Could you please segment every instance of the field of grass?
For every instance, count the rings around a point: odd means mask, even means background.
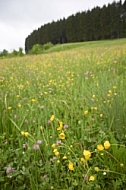
[[[29,55],[19,58],[1,59],[0,62],[0,155],[0,190],[7,190],[81,190],[126,190],[126,76],[126,39],[108,41],[90,42],[59,45],[57,51],[55,45],[52,52],[40,55]]]

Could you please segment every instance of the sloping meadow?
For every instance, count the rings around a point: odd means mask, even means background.
[[[25,56],[21,58],[1,59],[0,62],[0,155],[0,186],[2,190],[10,189],[32,189],[30,190],[68,189],[72,190],[77,189],[87,190],[110,189],[120,189],[126,187],[126,84],[125,80],[126,72],[126,46],[125,39],[122,40],[110,41],[89,44],[72,50],[34,56]]]

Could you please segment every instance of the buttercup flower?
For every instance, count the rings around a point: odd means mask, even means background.
[[[53,148],[57,147],[55,146],[57,145],[53,143],[51,146]]]
[[[83,155],[84,155],[86,160],[88,160],[91,156],[91,152],[87,150],[85,150],[83,151]]]
[[[97,149],[100,150],[104,150],[104,148],[102,144],[98,144],[100,145],[97,145]]]
[[[63,132],[59,134],[59,138],[63,140],[64,138],[65,140],[65,134]]]
[[[63,126],[63,122],[59,122],[60,124],[60,126],[56,129],[58,130],[62,130]]]
[[[97,172],[101,170],[97,167],[96,167],[93,169]]]
[[[70,160],[68,166],[69,170],[73,171],[74,169],[74,168],[73,164]]]
[[[95,179],[95,177],[94,176],[90,176],[89,179],[89,181],[94,181]]]
[[[53,121],[55,117],[53,114],[50,118],[50,121]]]
[[[105,149],[109,149],[111,145],[110,145],[109,141],[105,141],[104,143],[104,147]]]

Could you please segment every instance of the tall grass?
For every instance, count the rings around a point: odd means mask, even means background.
[[[70,50],[34,56],[27,56],[20,58],[13,58],[0,60],[0,151],[1,155],[0,160],[0,186],[2,190],[20,189],[43,190],[56,189],[54,190],[62,189],[63,190],[68,189],[72,190],[77,189],[82,190],[115,189],[125,189],[126,183],[126,97],[126,85],[125,81],[126,71],[126,39],[115,41],[91,42],[79,47]]]

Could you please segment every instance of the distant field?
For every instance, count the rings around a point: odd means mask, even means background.
[[[40,55],[28,55],[16,58],[8,58],[0,59],[0,155],[0,189],[5,190],[19,189],[20,190],[47,190],[52,189],[59,190],[106,190],[110,189],[115,190],[126,189],[126,39],[121,39],[117,40],[112,40],[66,44],[54,46]]]

